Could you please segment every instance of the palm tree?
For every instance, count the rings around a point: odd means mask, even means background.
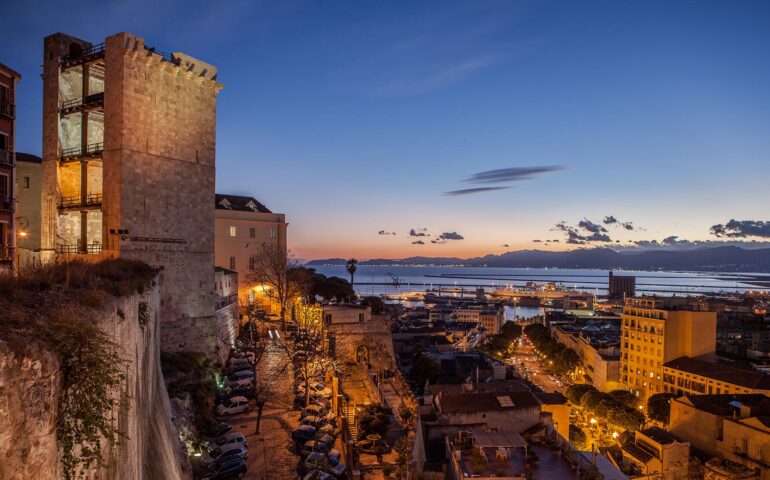
[[[354,276],[357,269],[358,260],[354,258],[350,258],[352,259],[347,260],[346,267],[347,272],[350,274],[351,281],[351,285],[355,284],[354,283]]]

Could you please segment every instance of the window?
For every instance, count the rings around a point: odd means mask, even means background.
[[[23,188],[28,189],[30,188],[30,177],[26,176],[25,176],[23,180]]]
[[[254,270],[255,268],[255,259],[254,257],[250,257],[249,260],[249,270]]]
[[[237,235],[237,231],[236,226],[230,226],[229,229],[229,233],[230,237],[234,237]]]
[[[364,315],[363,313],[359,313],[359,323],[364,323]]]
[[[230,257],[230,268],[231,270],[235,270],[236,266],[236,258],[234,257]]]
[[[249,230],[249,237],[251,238],[255,238],[256,234],[256,229],[253,227],[252,226]]]
[[[4,174],[0,174],[0,201],[8,197],[10,193],[9,188],[9,176]]]
[[[270,238],[276,238],[277,236],[277,230],[275,228],[271,228],[270,233]]]

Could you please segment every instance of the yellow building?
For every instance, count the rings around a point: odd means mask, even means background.
[[[743,466],[743,471],[734,468],[731,478],[750,478],[758,480],[770,480],[770,397],[758,394],[736,395],[687,395],[671,400],[669,429],[676,436],[690,442],[693,447],[706,453]],[[707,463],[707,478],[721,478],[717,468],[709,469]]]
[[[740,368],[724,363],[713,363],[689,357],[681,357],[664,364],[663,368],[664,392],[680,394],[749,394],[754,393],[770,395],[770,376],[756,371]]]
[[[622,316],[621,359],[621,382],[626,389],[633,392],[643,400],[654,394],[664,392],[663,364],[683,356],[713,359],[716,342],[716,312],[699,310],[682,297],[638,297],[626,299]]]
[[[653,427],[635,432],[634,439],[626,442],[621,446],[624,466],[635,473],[634,478],[668,480],[675,480],[687,477],[690,451],[690,446],[688,442],[682,442],[670,433],[658,427]]]
[[[284,214],[276,214],[252,197],[217,194],[215,205],[215,265],[237,272],[239,280],[238,295],[241,303],[253,303],[257,294],[251,287],[248,280],[249,273],[254,269],[253,257],[258,254],[263,244],[276,245],[286,249],[287,225]]]

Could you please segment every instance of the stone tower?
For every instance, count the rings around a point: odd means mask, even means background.
[[[164,351],[190,350],[211,352],[216,346],[214,275],[214,214],[216,98],[222,86],[217,80],[217,68],[181,53],[163,53],[147,46],[143,39],[126,32],[113,35],[97,45],[60,33],[45,37],[43,77],[43,171],[41,245],[44,259],[78,256],[87,259],[125,257],[142,260],[160,269],[163,315],[161,340]]]

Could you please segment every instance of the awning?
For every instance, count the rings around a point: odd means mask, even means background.
[[[527,443],[519,433],[512,431],[495,431],[489,432],[480,430],[472,429],[471,432],[477,444],[480,448],[527,448]]]

